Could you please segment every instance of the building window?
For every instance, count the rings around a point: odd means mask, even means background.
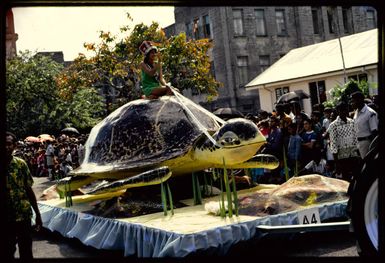
[[[348,79],[351,80],[362,82],[360,81],[366,81],[367,83],[368,77],[366,73],[361,73],[363,74],[357,74],[348,76]]]
[[[319,81],[315,82],[310,82],[309,85],[309,89],[311,102],[312,106],[322,103],[326,101],[326,94],[325,81]]]
[[[276,101],[283,95],[289,92],[289,87],[279,87],[281,88],[277,88],[275,89]]]
[[[329,33],[335,33],[334,17],[333,14],[334,13],[332,8],[328,8],[327,11],[328,24],[329,28]]]
[[[349,34],[350,32],[350,25],[349,16],[350,18],[349,13],[349,8],[343,7],[342,9],[342,13],[343,23],[344,33],[345,33]]]
[[[368,10],[366,11],[366,15],[367,25],[368,29],[372,29],[376,27],[375,18],[374,10]]]
[[[311,11],[312,13],[313,30],[314,34],[319,34],[319,18],[318,14],[319,14],[318,8],[315,7],[314,9],[313,7]]]
[[[259,63],[261,72],[265,71],[270,65],[270,59],[269,55],[263,55],[259,56]]]
[[[259,36],[266,36],[266,29],[265,14],[263,9],[257,9],[255,10],[256,24],[256,35]]]
[[[241,56],[237,57],[237,64],[239,80],[239,85],[241,86],[245,85],[248,81],[248,57],[246,56]]]
[[[207,38],[211,38],[211,34],[210,23],[209,17],[210,16],[207,15],[203,16],[203,21],[204,25],[203,27],[204,37]]]
[[[193,24],[193,33],[194,39],[198,39],[200,38],[199,33],[199,19],[194,19]]]
[[[192,38],[192,23],[190,22],[185,24],[186,28],[186,35],[188,38]]]
[[[275,16],[277,28],[277,34],[280,35],[286,35],[286,29],[285,18],[285,14],[284,10],[276,10],[275,12]]]
[[[233,12],[233,17],[234,31],[234,35],[243,35],[243,14],[241,9],[234,9]]]

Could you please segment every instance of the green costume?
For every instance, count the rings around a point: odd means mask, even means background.
[[[148,97],[154,89],[161,86],[159,82],[156,77],[156,75],[152,76],[151,76],[144,71],[142,69],[141,74],[141,80],[142,88],[144,95]]]
[[[33,180],[29,169],[26,163],[23,159],[14,156],[8,168],[6,180],[6,185],[8,189],[7,194],[8,207],[8,211],[7,215],[10,222],[15,222],[27,220],[31,219],[32,215],[31,205],[24,186],[32,186]]]

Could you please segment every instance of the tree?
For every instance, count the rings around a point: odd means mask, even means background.
[[[210,75],[210,61],[207,53],[212,44],[208,39],[196,40],[187,40],[184,32],[167,40],[164,33],[159,27],[158,23],[154,22],[149,26],[142,24],[135,25],[131,32],[128,26],[121,27],[120,31],[127,34],[126,38],[117,41],[117,37],[107,32],[100,31],[100,44],[90,43],[83,44],[87,51],[93,51],[93,56],[87,59],[82,53],[75,59],[74,63],[57,77],[60,93],[63,98],[68,99],[80,88],[92,85],[105,99],[106,114],[129,101],[140,98],[142,93],[140,89],[140,73],[139,64],[144,59],[138,48],[144,40],[150,40],[158,46],[163,58],[163,71],[165,79],[180,90],[191,89],[196,93],[206,93],[209,100],[217,95],[217,89],[221,84]],[[127,18],[131,19],[128,13]]]
[[[51,128],[56,120],[56,114],[60,109],[57,103],[57,95],[54,76],[58,74],[63,67],[46,56],[33,56],[32,53],[27,51],[6,62],[6,91],[7,129],[13,131],[20,136],[27,136],[31,132],[38,135],[44,131],[51,132]]]
[[[80,130],[88,130],[96,125],[102,118],[104,114],[103,109],[104,105],[102,97],[97,93],[95,89],[91,88],[81,88],[73,96],[73,100],[64,101],[63,104],[65,105],[66,111],[64,111],[63,121],[69,121],[72,125]]]
[[[349,104],[349,99],[351,94],[357,91],[361,91],[365,96],[365,97],[369,97],[369,84],[366,80],[357,81],[350,79],[349,82],[348,82],[343,85],[342,86],[337,84],[336,86],[329,91],[331,98],[322,104],[326,107],[329,107],[334,108],[339,101],[343,101]]]
[[[92,126],[101,118],[97,114],[100,112],[101,98],[92,94],[93,91],[88,89],[82,93],[75,92],[72,99],[64,100],[59,96],[59,91],[57,88],[56,76],[63,70],[63,66],[57,63],[50,58],[45,56],[32,54],[30,51],[25,51],[6,62],[6,91],[7,129],[12,131],[20,137],[32,135],[36,136],[43,133],[56,134],[64,127],[65,123],[72,123],[80,125],[79,128],[85,128],[85,126]],[[87,100],[84,99],[86,92],[88,100],[92,104],[88,107]],[[80,106],[82,110],[76,111]]]

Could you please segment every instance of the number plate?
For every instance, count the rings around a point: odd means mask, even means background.
[[[299,224],[321,224],[321,222],[318,208],[309,208],[311,209],[307,209],[299,211],[298,212],[297,217],[298,215]]]

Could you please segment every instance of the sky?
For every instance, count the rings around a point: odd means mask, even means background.
[[[88,7],[18,7],[12,9],[14,17],[15,31],[18,35],[18,39],[16,43],[17,52],[27,50],[34,52],[45,51],[63,51],[65,61],[70,61],[77,57],[79,52],[88,55],[82,43],[99,43],[99,31],[110,31],[113,35],[120,34],[120,27],[128,25],[132,28],[135,24],[143,23],[149,26],[153,21],[159,23],[160,27],[166,27],[174,23],[174,7],[169,6],[127,7],[129,6],[115,7]],[[133,19],[133,21],[128,20],[126,15],[127,11]]]

